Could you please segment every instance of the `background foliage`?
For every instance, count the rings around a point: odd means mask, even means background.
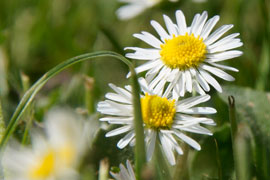
[[[228,33],[239,32],[244,45],[241,49],[245,55],[225,63],[238,69],[239,73],[231,73],[237,80],[231,83],[220,81],[222,85],[226,85],[222,94],[211,91],[212,98],[210,104],[218,110],[217,114],[213,117],[218,125],[211,130],[215,133],[212,137],[192,136],[202,144],[202,149],[199,153],[190,149],[187,158],[187,165],[181,172],[184,179],[235,179],[235,172],[233,155],[236,151],[237,147],[232,146],[227,100],[228,95],[234,95],[236,102],[238,129],[237,137],[244,140],[248,154],[241,161],[242,165],[247,164],[246,171],[249,179],[270,179],[270,149],[269,145],[270,137],[270,108],[270,82],[270,2],[266,0],[211,0],[201,3],[185,0],[174,3],[166,1],[146,11],[137,17],[127,21],[119,21],[115,15],[116,9],[122,5],[115,0],[19,0],[0,0],[0,103],[2,107],[2,113],[0,113],[0,136],[5,127],[1,118],[3,113],[5,124],[8,124],[10,118],[22,95],[37,79],[51,68],[68,58],[84,53],[99,50],[111,50],[124,55],[123,48],[127,46],[146,46],[142,42],[132,37],[132,34],[142,31],[147,31],[155,34],[154,30],[150,25],[150,20],[155,19],[163,25],[162,14],[168,14],[173,20],[175,10],[180,9],[184,12],[187,19],[187,23],[190,24],[194,14],[206,10],[211,18],[218,13],[221,17],[217,27],[223,24],[234,24],[234,28]],[[96,112],[95,107],[98,101],[102,100],[105,93],[109,91],[107,83],[114,83],[120,86],[128,83],[125,77],[128,70],[123,64],[113,59],[109,61],[105,59],[98,61],[85,62],[68,69],[49,81],[36,98],[16,130],[15,136],[19,139],[23,139],[23,132],[28,121],[33,120],[33,125],[38,126],[46,112],[54,106],[68,106],[74,108],[83,116],[87,116]],[[128,148],[120,151],[115,145],[119,137],[104,138],[105,130],[100,130],[93,146],[81,169],[85,177],[97,177],[99,161],[107,156],[111,166],[117,166],[127,158],[133,159],[132,150]],[[179,177],[176,170],[172,177]],[[172,167],[171,171],[178,168]]]

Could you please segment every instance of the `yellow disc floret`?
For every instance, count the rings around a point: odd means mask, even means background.
[[[160,56],[161,54],[161,60],[162,60],[164,64],[173,69],[177,68],[181,70],[185,70],[190,68],[192,67],[196,67],[202,62],[205,60],[207,51],[206,49],[206,45],[204,44],[203,39],[199,37],[201,36],[196,37],[195,38],[193,34],[189,35],[187,33],[184,35],[174,36],[172,37],[174,38],[165,40],[165,43],[161,45]]]
[[[158,96],[156,95],[150,95],[146,94],[142,99],[141,97],[141,105],[143,120],[146,126],[147,127],[153,129],[170,129],[173,122],[173,119],[176,111],[175,104],[175,100],[168,100],[167,98]]]
[[[55,167],[55,159],[56,157],[54,151],[50,150],[48,152],[44,154],[44,156],[39,159],[39,162],[35,162],[37,163],[31,168],[29,173],[30,179],[46,179],[51,176],[51,175],[54,171]]]

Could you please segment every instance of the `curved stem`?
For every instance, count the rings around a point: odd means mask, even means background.
[[[10,136],[14,131],[17,125],[20,118],[23,114],[32,101],[35,96],[39,91],[47,82],[50,79],[56,75],[60,72],[69,67],[80,62],[98,57],[113,57],[120,60],[126,64],[129,68],[132,74],[131,78],[132,82],[133,101],[134,111],[134,118],[136,137],[136,149],[135,153],[136,161],[136,166],[137,170],[136,171],[138,179],[140,179],[140,174],[142,167],[145,162],[145,156],[144,139],[142,119],[141,113],[140,96],[140,89],[133,64],[121,55],[114,52],[106,51],[100,51],[98,52],[88,53],[71,58],[56,66],[43,75],[25,94],[22,98],[15,111],[10,121],[1,141],[0,146],[1,151],[2,151]]]

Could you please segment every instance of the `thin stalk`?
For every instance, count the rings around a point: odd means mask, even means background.
[[[138,107],[139,108],[134,108],[134,116],[135,120],[134,122],[136,138],[135,155],[136,161],[135,165],[136,169],[136,179],[140,180],[141,179],[141,175],[142,169],[146,159],[145,154],[144,132],[141,108],[140,97],[140,93],[136,93],[141,91],[137,79],[135,72],[132,74],[134,74],[131,78],[131,83],[133,87],[132,91],[133,97],[133,103],[134,107]]]
[[[218,168],[218,174],[219,180],[222,180],[222,169],[220,159],[219,153],[219,149],[218,144],[215,138],[214,139],[214,140],[216,148],[216,157]]]
[[[235,100],[233,96],[229,96],[228,98],[229,106],[229,115],[231,126],[231,135],[232,145],[233,153],[235,168],[236,169],[237,168],[236,165],[237,157],[236,157],[237,155],[236,151],[235,142],[237,130],[236,114],[235,105]],[[240,171],[236,170],[235,169],[236,174],[236,179],[239,179],[239,175],[238,172]]]
[[[232,142],[234,143],[235,138],[237,130],[236,114],[235,105],[235,100],[233,96],[229,96],[228,98],[229,106],[229,115],[231,126],[231,132]]]
[[[84,82],[85,88],[85,105],[88,111],[88,114],[91,114],[95,112],[94,99],[94,85],[95,83],[94,78],[92,78],[88,76],[84,76],[85,84]]]
[[[99,171],[99,175],[98,180],[108,180],[109,172],[109,162],[107,158],[104,159],[100,161]]]
[[[5,125],[2,111],[1,98],[0,101],[0,141],[2,139],[5,129]]]
[[[23,136],[22,140],[22,144],[24,145],[27,144],[28,138],[29,130],[31,127],[32,126],[33,114],[32,110],[33,104],[31,104],[29,108],[28,107],[23,116],[22,119],[25,119],[26,123],[26,125]],[[30,80],[28,76],[22,72],[21,74],[21,78],[23,90],[23,93],[27,92],[27,91],[30,87]]]

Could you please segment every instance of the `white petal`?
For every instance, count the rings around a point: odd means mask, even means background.
[[[125,126],[124,126],[113,130],[108,132],[105,136],[108,137],[115,136],[126,132],[131,130],[133,127],[129,125]]]
[[[231,34],[225,37],[214,43],[207,48],[212,49],[216,47],[220,46],[229,42],[235,38],[235,37],[239,36],[239,33],[235,33]]]
[[[148,70],[153,68],[157,66],[157,61],[160,61],[158,60],[152,60],[154,61],[149,61],[135,68],[136,73],[140,73]]]
[[[163,79],[161,79],[154,89],[153,92],[155,94],[159,96],[162,96],[162,94],[166,81],[167,80],[163,80],[167,78],[165,78]]]
[[[185,86],[186,82],[185,73],[183,72],[182,71],[181,76],[179,79],[179,88],[180,96],[184,96],[185,92]]]
[[[158,73],[164,65],[163,64],[161,61],[158,61],[156,66],[148,71],[147,72],[145,76],[145,78],[147,82],[151,82],[154,78],[155,77],[156,77]]]
[[[117,147],[121,149],[122,149],[127,146],[134,137],[135,135],[134,131],[129,132],[127,135],[123,136],[125,137],[123,138],[117,143]]]
[[[217,68],[213,67],[203,64],[202,63],[201,68],[202,68],[221,78],[228,81],[233,81],[236,79],[227,73]]]
[[[191,93],[192,91],[192,80],[190,72],[187,70],[185,71],[186,85],[186,90]]]
[[[168,16],[164,15],[163,16],[165,23],[166,26],[171,37],[174,35],[177,35],[178,34],[175,28],[174,24]]]
[[[200,67],[199,70],[200,73],[207,82],[214,87],[217,91],[221,93],[222,91],[222,89],[218,82],[208,73],[202,69]]]
[[[133,110],[133,106],[129,104],[122,104],[109,100],[105,100],[106,104],[107,103],[112,107],[117,109],[122,110],[129,112],[131,112]]]
[[[201,15],[197,13],[197,15],[196,13],[191,24],[190,29],[190,34],[194,33],[193,30],[194,32],[195,24],[196,26],[198,19],[199,21],[200,16]]]
[[[208,95],[201,95],[203,96],[198,96],[192,97],[182,100],[180,100],[178,106],[177,104],[177,112],[179,112],[178,110],[184,110],[194,106],[201,103],[208,101],[210,98],[210,96]]]
[[[124,97],[118,94],[112,93],[107,93],[105,96],[106,98],[111,100],[119,102],[124,103],[130,104],[131,103],[130,100],[128,100]]]
[[[169,139],[172,144],[174,149],[176,150],[178,154],[182,155],[183,153],[183,152],[181,148],[176,141],[174,137],[173,137],[171,133],[173,133],[173,131],[170,131],[170,133],[164,133],[165,136]]]
[[[197,70],[196,73],[196,79],[205,91],[207,92],[211,89],[210,88],[208,84],[202,76]]]
[[[130,19],[136,16],[141,13],[141,12],[145,10],[145,7],[140,5],[134,4],[130,4],[132,5],[128,5],[120,7],[116,12],[117,15],[119,19],[124,20]]]
[[[196,80],[194,80],[193,83],[193,87],[195,90],[197,92],[201,95],[205,95],[205,91],[204,91]]]
[[[165,42],[165,39],[170,39],[170,36],[168,34],[159,23],[153,20],[152,19],[151,24],[154,28],[160,37],[163,42]]]
[[[164,91],[163,97],[168,97],[169,94],[176,85],[176,84],[178,81],[181,74],[179,71],[175,76],[172,82],[170,84],[169,82],[168,88],[167,86],[165,93]]]
[[[120,95],[125,97],[125,98],[130,100],[131,103],[132,96],[131,93],[122,88],[118,87],[117,88],[114,84],[110,83],[109,82],[109,86],[116,92]]]
[[[217,112],[214,108],[208,107],[193,107],[193,108],[182,110],[180,110],[178,111],[184,113],[189,114],[213,114]]]
[[[212,119],[204,117],[196,117],[184,114],[180,114],[178,112],[175,116],[175,124],[184,124],[194,121],[198,123],[201,123],[210,125],[214,125],[215,123]]]
[[[171,71],[169,67],[168,69],[165,65],[160,71],[157,77],[155,77],[155,78],[149,85],[150,89],[154,89],[154,88],[160,81],[164,79],[164,78],[167,74],[168,73]]]
[[[154,47],[158,49],[160,49],[160,45],[163,43],[155,37],[149,33],[145,32],[142,32],[142,34],[133,34],[133,36],[141,40]]]
[[[127,58],[140,60],[154,60],[160,57],[159,50],[157,49],[142,49],[141,47],[141,50],[137,50],[137,51],[132,53],[128,53],[125,55]],[[134,47],[133,49],[135,49]]]
[[[213,28],[219,20],[219,16],[214,16],[214,17],[208,20],[204,26],[200,36],[204,39],[206,39],[212,30]]]
[[[121,165],[120,163],[120,171],[119,176],[120,174],[120,179],[118,180],[124,180],[122,179],[129,180],[130,180],[129,174],[127,170],[122,163]]]
[[[147,161],[150,161],[152,157],[155,147],[156,141],[156,131],[152,130],[154,131],[151,131],[151,132],[149,136],[150,136],[150,139],[147,145]]]
[[[187,31],[187,27],[185,17],[182,11],[181,10],[177,10],[176,13],[176,19],[179,30],[178,28],[179,32],[180,35],[185,35],[185,34]]]
[[[103,121],[116,121],[120,120],[124,122],[126,121],[129,122],[133,120],[133,117],[120,117],[109,116],[101,118],[98,120]]]
[[[161,143],[163,151],[165,154],[168,160],[171,165],[175,165],[175,158],[173,153],[171,144],[167,138],[161,133],[159,133],[159,136]]]
[[[221,52],[229,50],[240,47],[243,45],[242,41],[241,43],[239,39],[235,39],[231,41],[226,44],[220,46],[215,48],[208,51],[208,53],[212,53]]]
[[[201,147],[200,146],[196,141],[182,133],[177,130],[173,129],[175,130],[173,130],[175,135],[179,138],[183,140],[185,142],[191,146],[195,149],[199,151],[200,149],[201,151]]]
[[[204,42],[207,46],[211,44],[217,40],[219,38],[225,33],[233,27],[233,25],[223,25],[210,35]]]
[[[227,70],[237,72],[239,72],[239,70],[235,68],[228,66],[215,63],[209,62],[209,64],[210,64],[217,67]]]
[[[127,168],[130,176],[130,178],[133,178],[130,180],[137,180],[135,179],[135,175],[133,169],[133,168],[129,160],[127,160],[126,163]]]
[[[219,53],[211,54],[207,54],[207,62],[217,62],[225,60],[230,59],[241,56],[243,53],[241,51],[235,50],[231,50],[233,51],[228,51]]]
[[[195,37],[196,36],[200,35],[207,19],[208,15],[207,11],[204,11],[201,16],[197,23],[196,28],[194,32]]]
[[[208,130],[205,128],[203,130],[198,128],[192,127],[193,128],[188,127],[186,128],[181,128],[181,130],[185,131],[199,134],[212,135],[212,133]]]

